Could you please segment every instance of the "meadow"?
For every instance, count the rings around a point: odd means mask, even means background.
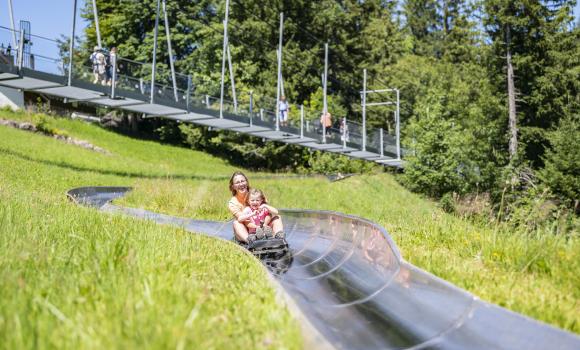
[[[222,161],[200,153],[127,138],[78,121],[43,119],[62,132],[105,148],[111,155],[100,154],[41,135],[0,126],[0,281],[0,349],[57,348],[113,349],[118,348],[204,348],[298,349],[302,347],[299,324],[292,318],[272,287],[266,271],[251,255],[232,243],[189,233],[179,229],[77,206],[66,198],[65,191],[73,187],[89,185],[109,185],[132,186],[141,178],[170,178],[174,176],[209,179],[222,189],[225,177],[234,170]],[[37,116],[3,111],[1,118],[39,121]]]
[[[227,184],[230,174],[236,169],[221,160],[199,152],[130,138],[79,121],[3,111],[0,118],[43,123],[58,131],[90,142],[108,151],[108,155],[66,144],[48,137],[0,126],[0,279],[0,348],[61,347],[79,347],[90,348],[138,346],[183,348],[194,344],[201,348],[301,348],[299,327],[276,298],[259,263],[233,244],[121,216],[113,216],[73,205],[64,196],[65,191],[76,186],[107,185],[133,186],[135,190],[116,203],[183,217],[216,220],[228,220],[225,204],[230,195]],[[504,224],[471,222],[445,213],[432,202],[401,187],[393,176],[377,167],[374,172],[331,183],[324,177],[296,178],[246,171],[253,186],[264,190],[275,207],[334,210],[370,219],[384,226],[391,234],[406,260],[473,293],[483,299],[575,333],[580,333],[580,240],[576,231],[562,236],[552,226],[530,231],[515,231]]]

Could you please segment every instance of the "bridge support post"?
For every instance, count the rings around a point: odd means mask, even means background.
[[[225,18],[223,22],[224,30],[223,46],[222,59],[221,82],[220,95],[220,118],[223,118],[223,108],[224,92],[225,68],[226,60],[228,45],[228,28],[229,6],[229,0],[226,0]]]
[[[160,16],[160,0],[157,0],[157,4],[155,24],[154,33],[154,45],[153,49],[152,68],[151,90],[150,97],[150,103],[152,104],[154,103],[155,87],[156,65],[157,44],[158,38],[159,14]]]
[[[163,0],[162,7],[163,7],[164,17],[165,28],[168,48],[169,61],[172,77],[172,81],[175,101],[179,103],[179,99],[177,89],[175,70],[174,66],[172,49],[171,42],[169,24],[168,20],[168,16],[166,6],[166,0]]]
[[[8,0],[9,12],[10,19],[11,25],[12,38],[13,42],[12,43],[12,47],[16,48],[17,46],[16,30],[14,20],[13,7],[12,0]]]
[[[367,71],[365,68],[363,71],[363,81],[362,102],[362,151],[366,151],[366,97],[367,93],[366,89],[367,81]]]
[[[77,1],[78,0],[74,0],[73,16],[72,27],[72,32],[70,40],[69,51],[69,57],[68,78],[68,86],[71,86],[72,82],[73,59],[74,41],[76,25],[76,23]],[[22,43],[23,45],[23,41],[22,39]]]
[[[398,89],[396,89],[396,137],[396,141],[397,159],[401,160],[400,139],[400,93]]]
[[[227,52],[229,69],[231,88],[232,86],[232,94],[234,106],[234,113],[238,113],[238,109],[237,96],[235,88],[235,82],[233,68],[231,57],[231,53],[229,45],[229,40],[228,38]]]
[[[96,32],[97,38],[97,43],[100,48],[103,48],[101,39],[99,21],[98,16],[98,12],[96,2],[96,0],[92,0],[92,4],[95,23]]]
[[[328,61],[328,43],[325,43],[325,59],[324,68],[323,91],[323,118],[321,119],[322,123],[322,142],[326,144],[326,120],[328,111],[327,100],[327,83]]]
[[[280,131],[280,121],[279,123],[280,115],[281,82],[282,76],[282,53],[283,31],[283,23],[284,17],[282,11],[280,14],[279,44],[278,49],[278,55],[277,84],[276,108],[276,131]]]

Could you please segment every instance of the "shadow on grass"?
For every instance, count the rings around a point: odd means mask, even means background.
[[[190,180],[201,180],[220,181],[229,180],[230,175],[221,175],[209,176],[203,175],[167,174],[148,174],[124,171],[94,168],[75,165],[64,162],[60,162],[44,159],[37,159],[25,154],[4,148],[0,148],[0,153],[16,157],[26,161],[81,172],[90,172],[105,175],[112,175],[122,177],[148,179],[167,179]],[[332,181],[331,176],[318,175],[260,175],[252,176],[253,179],[273,179],[304,178],[325,178]]]

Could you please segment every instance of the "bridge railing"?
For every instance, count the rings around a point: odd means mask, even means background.
[[[17,50],[18,46],[14,47],[12,34],[14,34],[11,30],[0,26],[0,63],[8,65],[16,65]],[[19,33],[13,32],[18,37],[19,37]]]
[[[51,39],[40,36],[25,33],[24,40],[25,47],[22,59],[22,67],[38,71],[62,76],[66,76],[68,60],[64,61],[59,54],[59,50],[64,49],[64,43]],[[15,66],[19,65],[18,61],[19,57],[18,53],[20,48],[21,32],[18,30],[13,30],[6,27],[0,26],[0,63]],[[16,46],[14,43],[14,38],[16,38]]]

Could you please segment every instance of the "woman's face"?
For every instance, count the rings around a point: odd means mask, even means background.
[[[248,189],[247,182],[246,178],[242,175],[236,175],[233,180],[233,187],[239,195],[240,194],[247,193]]]

